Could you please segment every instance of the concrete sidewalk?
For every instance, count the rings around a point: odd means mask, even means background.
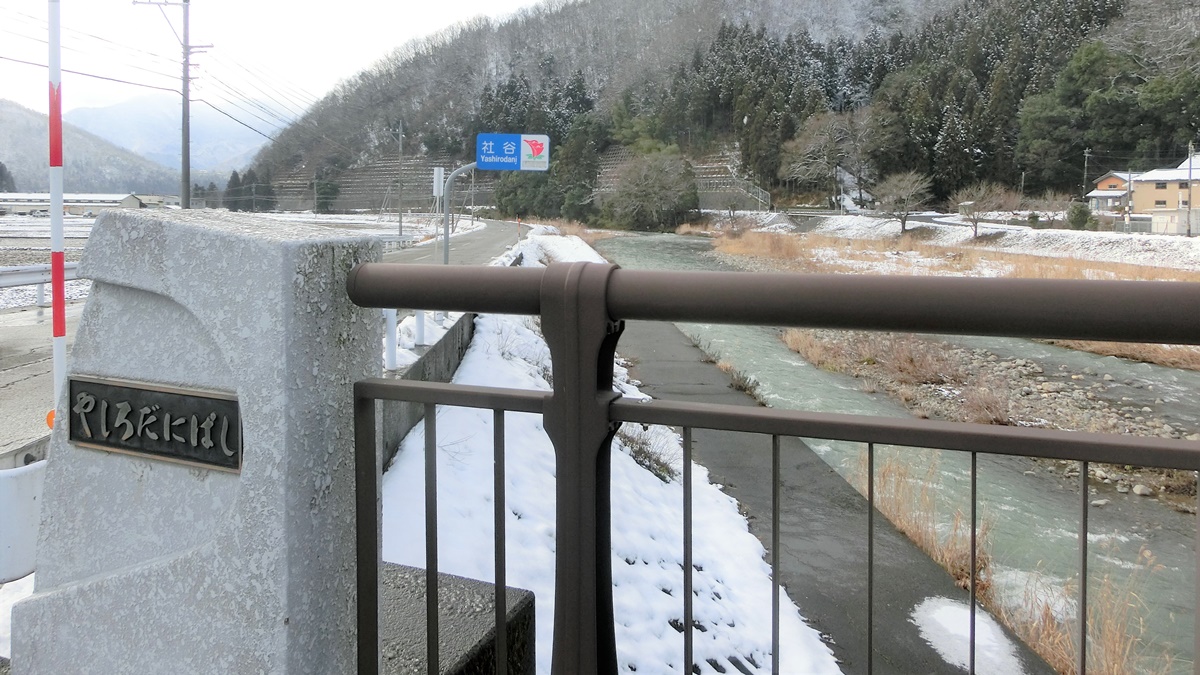
[[[845,673],[867,673],[867,501],[799,439],[783,438],[781,445],[781,564],[777,575],[809,624],[826,636]],[[966,671],[942,659],[922,637],[910,617],[915,606],[933,596],[969,602],[969,595],[879,513],[875,523],[874,673],[878,675],[924,673],[959,674]],[[756,406],[754,399],[730,388],[730,377],[711,364],[702,362],[702,353],[671,323],[629,322],[617,348],[619,355],[634,361],[630,374],[641,382],[642,392],[665,400]],[[694,433],[694,460],[709,469],[711,478],[742,505],[752,531],[769,550],[771,535],[771,437],[696,429]],[[1010,634],[1026,673],[1054,673],[1048,666]],[[994,671],[981,652],[976,661],[979,672]],[[695,537],[704,537],[703,523],[697,523]],[[787,635],[780,637],[786,650]]]

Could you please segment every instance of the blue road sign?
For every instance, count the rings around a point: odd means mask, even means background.
[[[502,170],[547,171],[549,166],[550,146],[548,135],[516,134],[478,134],[476,144],[476,168],[482,170]]]

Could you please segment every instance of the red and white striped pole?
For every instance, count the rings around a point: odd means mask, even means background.
[[[49,0],[49,178],[51,194],[51,246],[54,402],[57,407],[65,375],[66,355],[65,285],[64,262],[63,191],[63,162],[61,84],[60,0]]]

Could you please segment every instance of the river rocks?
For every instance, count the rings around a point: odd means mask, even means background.
[[[1118,493],[1123,494],[1127,494],[1130,490],[1129,484],[1122,483],[1118,484],[1116,489]]]
[[[1108,499],[1098,499],[1090,502],[1090,506],[1099,508],[1108,505],[1112,501]]]
[[[1152,496],[1155,492],[1150,488],[1143,484],[1138,484],[1133,486],[1132,491],[1135,495],[1144,496]]]

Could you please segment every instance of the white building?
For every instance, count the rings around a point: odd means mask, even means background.
[[[147,205],[138,197],[132,194],[95,194],[69,193],[63,195],[64,214],[83,215],[105,209],[118,208],[143,208]],[[0,193],[0,211],[24,215],[36,213],[49,213],[51,205],[51,197],[49,193]]]

